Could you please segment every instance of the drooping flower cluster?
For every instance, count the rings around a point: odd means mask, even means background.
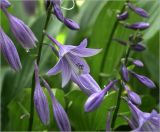
[[[31,30],[28,26],[24,24],[24,22],[14,16],[7,11],[7,8],[11,5],[9,1],[5,0],[1,0],[0,3],[0,8],[4,13],[8,19],[9,21],[11,30],[15,37],[19,42],[23,48],[27,49],[34,48],[37,40],[35,36]],[[21,64],[18,53],[16,49],[16,48],[11,40],[4,32],[0,26],[0,44],[1,50],[3,54],[4,57],[12,68],[16,71],[20,70],[22,66],[21,65]]]
[[[131,70],[128,70],[128,68],[129,64],[134,65],[138,67],[143,67],[144,65],[142,61],[136,59],[130,58],[128,58],[129,53],[125,58],[123,58],[121,62],[122,62],[121,70],[120,75],[121,73],[122,83],[121,82],[123,88],[124,87],[127,92],[128,97],[126,100],[130,108],[132,116],[131,119],[125,116],[124,117],[128,122],[131,128],[135,131],[156,131],[160,130],[160,124],[159,126],[160,119],[160,115],[154,110],[150,113],[146,113],[141,111],[138,107],[141,103],[141,99],[139,95],[131,90],[128,86],[127,83],[129,83],[130,77],[131,76],[137,78],[138,81],[149,88],[154,88],[156,87],[152,80],[151,81],[148,77],[141,75],[140,75]],[[145,22],[139,22],[132,24],[128,24],[124,22],[128,17],[129,15],[126,10],[124,12],[116,16],[119,21],[123,21],[124,27],[127,28],[131,29],[136,30],[136,33],[134,35],[130,35],[129,37],[129,41],[128,42],[115,38],[117,39],[113,39],[116,41],[120,44],[124,46],[127,46],[128,44],[128,53],[131,51],[135,51],[140,52],[145,50],[145,46],[141,44],[143,40],[142,35],[140,31],[148,28],[150,24]],[[131,11],[133,11],[137,14],[143,17],[149,17],[149,14],[144,9],[137,7],[130,2],[128,2],[127,5]]]

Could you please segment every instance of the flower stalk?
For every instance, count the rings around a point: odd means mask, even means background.
[[[39,47],[38,51],[37,55],[38,53],[37,58],[37,65],[39,65],[41,56],[41,53],[43,45],[44,38],[45,36],[44,31],[47,29],[49,22],[51,14],[52,6],[50,5],[47,10],[47,15],[46,19],[42,33],[42,34],[41,38],[39,42]],[[35,82],[34,74],[33,73],[32,82],[31,96],[30,109],[30,116],[28,128],[28,131],[31,131],[33,126],[34,111],[34,102],[33,98],[34,96]]]

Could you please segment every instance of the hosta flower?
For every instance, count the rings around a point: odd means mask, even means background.
[[[29,27],[22,21],[9,13],[4,9],[3,11],[4,11],[8,18],[10,23],[11,29],[15,37],[20,43],[22,46],[22,47],[27,49],[34,48],[36,46],[36,42],[37,40],[35,36]]]
[[[156,87],[152,80],[151,81],[148,77],[141,75],[140,75],[132,71],[129,72],[133,75],[133,76],[139,80],[139,82],[140,82],[146,86],[150,88],[152,88]]]
[[[43,79],[44,86],[46,87],[51,97],[52,101],[52,106],[55,119],[57,124],[59,128],[62,132],[65,131],[71,131],[71,128],[69,120],[67,115],[60,103],[57,101],[53,93],[52,92],[50,87],[47,82]]]
[[[38,67],[36,63],[35,64],[35,86],[34,97],[34,101],[35,107],[40,119],[44,125],[47,125],[49,122],[49,108],[47,99],[41,87],[40,82],[40,81],[38,73]]]
[[[9,1],[7,0],[0,0],[0,8],[7,8],[11,5]]]
[[[78,24],[74,21],[70,19],[64,17],[62,12],[61,9],[60,5],[61,1],[59,0],[50,0],[50,1],[53,6],[54,10],[54,14],[57,18],[58,19],[62,22],[69,28],[73,30],[78,30],[80,28]]]
[[[89,112],[94,110],[101,104],[106,93],[106,92],[110,90],[117,81],[118,80],[113,80],[115,81],[111,81],[104,89],[99,92],[95,93],[90,96],[89,97],[85,103],[84,109],[85,107],[85,112]]]
[[[139,22],[129,25],[128,24],[124,26],[127,28],[135,30],[142,30],[146,29],[151,25],[149,23],[143,22]]]
[[[133,11],[139,15],[143,17],[149,17],[149,16],[148,12],[141,8],[137,7],[130,3],[128,3],[128,7]]]
[[[139,67],[143,67],[144,65],[142,61],[138,60],[133,60],[132,63],[137,66]]]
[[[1,28],[0,26],[0,48],[3,55],[6,60],[12,68],[16,71],[18,71],[22,68],[19,56],[16,48],[11,40],[4,32]]]
[[[87,43],[87,39],[83,40],[79,46],[63,45],[61,44],[56,40],[49,35],[47,35],[49,39],[53,41],[57,46],[59,49],[59,60],[57,64],[51,69],[46,73],[49,75],[54,75],[58,73],[60,70],[62,73],[62,87],[64,87],[69,81],[71,77],[72,76],[77,77],[77,75],[86,74],[88,74],[90,71],[90,69],[88,65],[84,59],[82,58],[85,57],[89,57],[94,55],[100,52],[100,50],[98,49],[94,49],[86,48]]]
[[[129,80],[129,73],[127,67],[123,64],[122,63],[121,70],[121,75],[124,81],[128,82]]]
[[[145,46],[140,43],[136,43],[138,44],[133,44],[130,46],[132,50],[139,52],[143,51],[147,48]]]
[[[126,11],[122,13],[117,15],[117,19],[120,20],[126,20],[128,17],[128,12]]]
[[[75,76],[71,76],[71,80],[76,83],[85,94],[90,95],[94,93],[99,92],[101,90],[99,86],[95,80],[94,80],[90,74],[81,74],[80,76],[76,76],[75,74]]]
[[[129,100],[133,103],[137,105],[140,105],[141,104],[141,100],[140,96],[136,93],[130,90],[128,86],[123,83],[123,85],[124,87],[127,92]]]
[[[130,127],[134,130],[133,131],[159,131],[160,129],[160,114],[159,114],[154,110],[153,109],[151,113],[147,113],[142,111],[133,104],[132,103],[131,101],[128,101],[128,104],[130,108],[131,112],[132,116],[131,114],[131,118],[130,120],[128,119]]]

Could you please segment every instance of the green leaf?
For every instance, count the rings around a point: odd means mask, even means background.
[[[67,110],[69,118],[74,129],[74,130],[79,131],[83,130],[84,131],[92,131],[105,130],[106,124],[106,120],[108,109],[114,106],[115,106],[117,93],[113,92],[112,92],[107,95],[102,103],[99,108],[92,112],[86,113],[84,110],[84,104],[87,98],[88,97],[81,92],[81,91],[76,90],[69,93],[66,98],[70,101],[69,104],[69,106]],[[121,102],[121,105],[119,113],[128,112],[128,105],[123,102]],[[116,127],[127,123],[121,118],[118,118],[115,126]]]
[[[27,88],[22,92],[13,100],[12,100],[8,106],[9,116],[9,121],[5,129],[5,130],[10,131],[23,131],[27,130],[29,118],[30,102],[31,89],[29,88]],[[44,126],[41,122],[39,118],[37,112],[36,114],[36,110],[34,110],[34,116],[33,131],[40,130],[58,130],[58,129],[56,125],[56,121],[55,123],[52,109],[51,100],[49,95],[46,89],[44,91],[48,99],[50,108],[50,124],[48,126]],[[65,106],[64,97],[64,92],[62,90],[56,89],[52,89],[52,90],[55,94],[55,96],[57,99],[62,105],[63,106]]]

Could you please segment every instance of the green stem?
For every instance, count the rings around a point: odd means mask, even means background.
[[[42,34],[41,38],[39,42],[39,46],[37,60],[37,65],[39,65],[41,56],[41,52],[42,50],[44,38],[45,36],[44,31],[47,29],[49,22],[50,19],[52,6],[50,5],[48,8],[47,12],[47,16],[44,26],[42,33]],[[34,97],[33,99],[34,95],[35,83],[34,75],[33,73],[32,82],[31,96],[30,100],[31,98],[30,103],[30,116],[29,120],[28,131],[31,131],[33,126],[34,111],[34,100],[33,102]]]
[[[115,110],[113,116],[111,126],[112,130],[114,128],[117,117],[120,106],[121,99],[122,91],[122,86],[120,86],[118,93],[117,101]],[[125,64],[127,64],[129,55],[131,50],[130,51],[130,47],[128,47],[125,58]]]

